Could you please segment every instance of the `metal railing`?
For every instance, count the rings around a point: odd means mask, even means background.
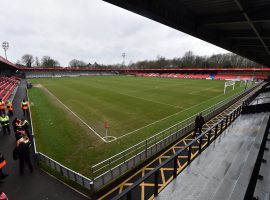
[[[58,162],[54,160],[42,153],[38,152],[36,152],[36,157],[38,160],[52,169],[56,171],[70,180],[71,180],[78,184],[87,189],[92,190],[93,186],[93,182],[88,178],[66,167]]]
[[[31,127],[33,146],[35,157],[35,159],[39,162],[41,162],[47,166],[61,174],[63,176],[87,189],[92,190],[93,188],[93,181],[90,179],[66,167],[53,159],[42,153],[37,151],[35,140],[34,130],[32,120],[31,110],[31,106],[29,106],[29,115]],[[26,89],[27,98],[29,102],[31,102],[28,93],[28,89]]]
[[[145,200],[153,196],[156,197],[160,191],[159,185],[158,183],[162,180],[159,180],[159,175],[162,169],[160,168],[164,168],[167,166],[173,166],[173,170],[166,172],[171,173],[170,176],[173,176],[173,179],[177,177],[177,176],[185,167],[180,168],[177,161],[180,155],[186,155],[188,156],[181,159],[185,159],[186,166],[193,160],[206,148],[221,134],[224,129],[225,129],[240,115],[241,111],[242,105],[241,105],[229,114],[225,117],[227,118],[221,120],[208,129],[199,136],[192,141],[169,158],[137,181],[131,186],[125,190],[120,194],[114,197],[112,200],[116,200],[120,199],[122,200],[126,199],[131,200],[138,195],[138,191],[141,184],[145,182],[149,183],[154,180],[154,186],[153,190],[148,190],[148,194],[144,194],[149,196],[145,197]],[[198,153],[192,158],[192,150],[198,150],[193,146],[198,145],[197,142],[199,143]],[[207,141],[203,147],[203,141]]]
[[[92,173],[91,171],[95,187],[97,186],[97,188],[105,184],[122,175],[129,170],[133,168],[137,165],[150,157],[166,146],[167,146],[175,141],[185,134],[192,130],[194,127],[194,120],[196,116],[194,115],[187,119],[166,129],[131,147],[101,162],[91,167]],[[248,93],[260,85],[262,83],[259,83],[244,91],[239,94],[230,97],[202,111],[206,122],[207,121],[231,105],[236,102]],[[152,147],[156,147],[154,151]]]

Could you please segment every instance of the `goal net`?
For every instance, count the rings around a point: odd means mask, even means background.
[[[240,83],[240,87],[244,87],[247,88],[251,86],[251,85],[255,83],[254,82],[251,78],[251,80],[242,80]]]
[[[224,87],[224,95],[226,92],[226,88],[230,86],[234,87],[233,88],[234,91],[235,85],[235,81],[234,80],[230,80],[230,81],[225,82]]]

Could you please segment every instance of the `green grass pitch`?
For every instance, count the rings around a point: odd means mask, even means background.
[[[240,91],[239,82],[234,91],[227,87],[228,93],[223,96],[224,81],[183,79],[144,77],[116,76],[92,76],[94,77],[61,78],[33,79],[30,81],[34,84],[34,88],[29,90],[34,129],[37,146],[38,151],[42,152],[68,167],[90,177],[90,167],[94,164],[127,148],[201,111]],[[56,97],[103,138],[105,135],[104,120],[109,123],[108,135],[118,139],[107,144],[97,136],[60,103],[54,98]],[[54,96],[50,95],[46,89],[48,89]]]

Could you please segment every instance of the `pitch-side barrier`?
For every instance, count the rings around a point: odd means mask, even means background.
[[[31,106],[29,106],[29,114],[30,118],[31,128],[33,139],[33,146],[35,157],[38,162],[40,162],[45,165],[61,174],[63,176],[70,180],[71,180],[85,188],[92,191],[93,187],[93,181],[90,179],[76,172],[61,164],[53,159],[42,153],[37,151],[33,126],[31,112]],[[29,101],[30,102],[31,102],[28,95],[28,91],[26,88],[27,97]]]
[[[94,190],[98,190],[126,173],[159,152],[166,147],[170,145],[186,134],[194,129],[194,122],[196,115],[193,115],[187,119],[154,135],[143,141],[113,156],[93,166],[92,166],[91,170]],[[209,108],[202,111],[205,121],[207,121],[230,106],[249,93],[260,86],[264,82],[261,82],[254,85],[248,89],[238,94],[228,98],[214,105]],[[252,100],[248,99],[243,103],[245,104],[250,102]]]

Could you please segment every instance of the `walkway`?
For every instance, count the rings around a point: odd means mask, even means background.
[[[3,136],[2,131],[0,134],[0,151],[2,151],[8,163],[6,169],[9,175],[4,181],[4,183],[0,183],[0,190],[6,193],[10,200],[62,200],[66,199],[79,200],[84,200],[89,199],[76,192],[54,178],[50,176],[41,170],[34,164],[34,172],[31,174],[26,166],[24,176],[19,176],[19,170],[18,161],[14,161],[12,157],[12,153],[15,146],[15,139],[14,134],[12,129],[12,134]],[[22,99],[26,97],[26,84],[23,79],[20,83],[13,101],[14,109],[14,114],[16,117],[23,118],[23,116],[19,106]],[[11,122],[14,118],[10,120]]]

